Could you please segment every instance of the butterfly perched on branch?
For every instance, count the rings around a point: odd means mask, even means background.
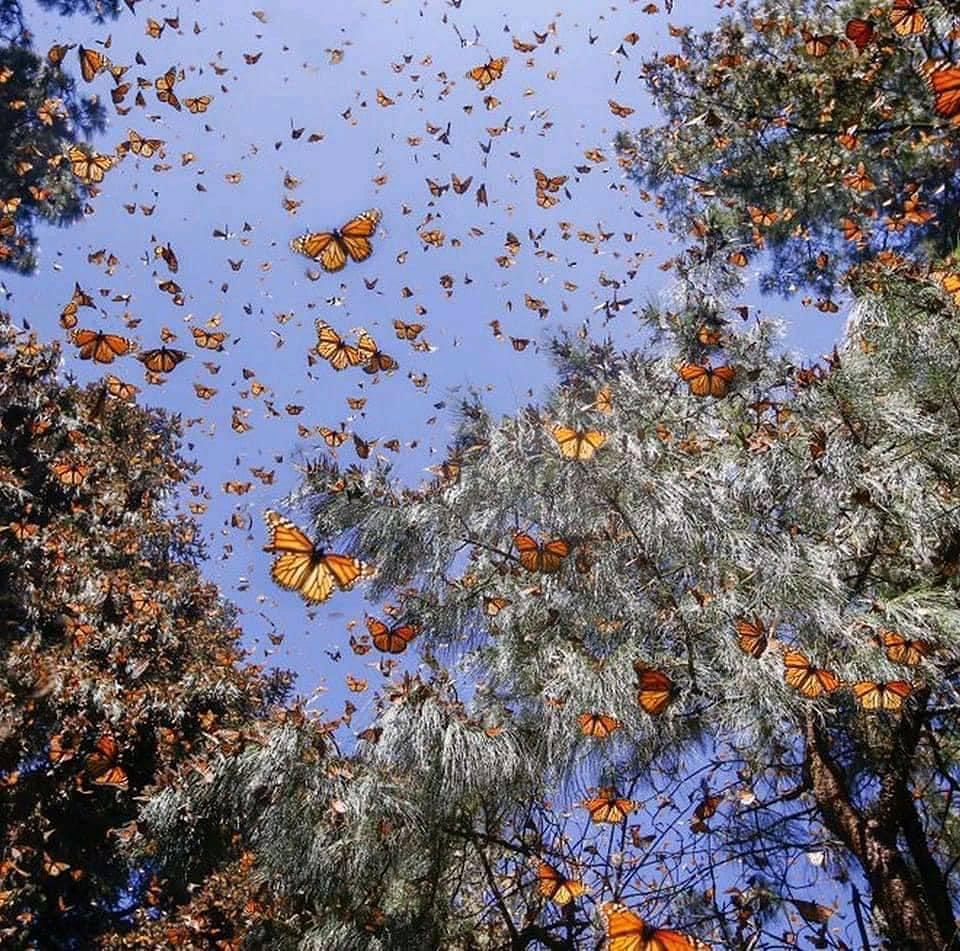
[[[602,906],[601,911],[604,918],[607,942],[606,947],[607,951],[709,951],[709,946],[698,939],[673,930],[656,928],[646,923],[644,919],[624,905],[618,902],[607,902]]]

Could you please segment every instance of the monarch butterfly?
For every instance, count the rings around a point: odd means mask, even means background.
[[[605,739],[622,726],[616,718],[602,713],[584,712],[578,716],[577,722],[583,734],[598,739]]]
[[[649,714],[655,716],[663,712],[676,695],[677,691],[673,681],[661,671],[636,665],[638,677],[638,704]]]
[[[188,97],[183,101],[189,111],[194,114],[205,113],[208,107],[213,100],[213,97],[208,95],[202,95],[198,97]]]
[[[853,684],[852,688],[855,696],[865,710],[901,710],[904,701],[913,691],[912,685],[904,681],[880,682],[864,681]]]
[[[623,119],[631,115],[635,112],[634,108],[620,104],[612,99],[608,99],[608,105],[612,114]]]
[[[146,369],[153,373],[165,374],[171,372],[189,356],[185,351],[161,346],[161,347],[148,350],[137,356],[138,360],[143,363]]]
[[[776,211],[768,211],[752,205],[747,208],[752,223],[759,227],[767,227],[771,226],[780,220],[780,212]]]
[[[632,800],[620,798],[614,787],[601,787],[597,792],[597,796],[584,801],[583,806],[589,811],[591,821],[598,824],[602,823],[617,824],[625,820],[627,816],[635,810],[635,804]]]
[[[393,324],[397,338],[410,341],[415,340],[418,335],[425,329],[425,325],[418,323],[414,323],[408,324],[401,320],[395,319]]]
[[[514,543],[519,553],[520,564],[528,571],[533,572],[554,573],[559,571],[562,565],[562,560],[568,556],[570,551],[570,544],[563,539],[559,538],[538,542],[526,533],[517,533],[514,537]]]
[[[149,158],[158,153],[163,158],[163,148],[165,144],[164,140],[147,138],[144,137],[134,130],[128,130],[128,139],[126,144],[130,151],[145,158]]]
[[[318,338],[316,349],[317,354],[323,359],[327,360],[335,370],[340,371],[349,366],[357,366],[362,362],[363,358],[358,348],[345,342],[334,329],[319,317],[314,323]]]
[[[566,879],[556,868],[544,861],[540,861],[537,867],[538,891],[549,900],[560,906],[565,905],[586,893],[587,888],[581,881]]]
[[[178,75],[176,67],[171,67],[166,73],[156,78],[154,84],[156,95],[159,101],[168,104],[177,111],[181,111],[181,105],[179,100],[174,92],[174,88],[178,79]]]
[[[84,763],[84,769],[95,785],[106,786],[113,786],[124,790],[128,790],[128,779],[126,771],[118,764],[119,754],[119,748],[116,741],[112,736],[105,734],[97,739],[94,750],[86,756]]]
[[[171,273],[177,273],[179,269],[179,262],[176,253],[168,242],[166,245],[157,245],[154,249],[155,256],[163,259],[168,268]]]
[[[894,30],[900,36],[916,35],[925,31],[927,25],[926,18],[914,0],[894,0],[893,8],[889,11],[889,17]]]
[[[538,188],[536,190],[536,199],[538,206],[547,209],[551,208],[559,202],[559,199],[542,189]]]
[[[449,184],[440,184],[427,177],[426,182],[431,195],[434,197],[441,197],[445,191],[449,190],[450,186]]]
[[[75,488],[82,484],[91,470],[90,466],[74,461],[62,461],[53,464],[52,470],[62,484],[70,487]]]
[[[909,640],[898,632],[890,630],[883,630],[880,635],[887,657],[891,662],[898,663],[908,666],[918,666],[924,658],[932,653],[933,647],[929,642],[921,640]]]
[[[718,806],[722,803],[723,799],[722,795],[707,794],[696,807],[694,811],[694,816],[690,823],[691,830],[695,832],[705,832],[710,830],[705,821],[717,813]]]
[[[129,400],[133,398],[140,389],[136,386],[124,381],[112,374],[108,374],[105,378],[105,382],[108,394],[115,398],[125,400]]]
[[[830,671],[814,667],[802,653],[795,651],[789,651],[784,655],[785,673],[785,682],[790,686],[796,689],[805,697],[813,699],[837,689],[840,685],[839,679]]]
[[[265,520],[271,535],[269,544],[264,547],[264,551],[280,553],[271,566],[271,577],[280,587],[298,592],[307,603],[320,603],[326,601],[336,588],[347,591],[359,578],[373,575],[373,568],[352,557],[324,551],[316,546],[292,522],[269,509],[265,514]]]
[[[501,610],[513,603],[508,599],[498,596],[488,597],[484,596],[483,603],[484,613],[488,616],[493,617],[499,614]]]
[[[98,51],[86,48],[81,45],[78,51],[81,68],[81,72],[83,79],[87,82],[92,82],[96,75],[112,66],[109,59]]]
[[[755,658],[761,657],[768,647],[768,635],[762,620],[755,616],[753,622],[743,618],[739,619],[734,623],[738,638],[738,645],[743,652]]]
[[[604,445],[608,438],[606,432],[595,430],[579,431],[556,423],[549,431],[558,445],[563,457],[580,461],[590,460],[600,448]]]
[[[726,396],[730,385],[736,377],[736,371],[733,366],[725,365],[713,368],[709,364],[704,365],[685,363],[677,370],[681,379],[688,384],[690,394],[700,397],[706,397],[710,396],[720,398]]]
[[[745,268],[748,263],[748,256],[741,250],[735,250],[728,253],[727,262],[736,267]]]
[[[845,29],[845,36],[854,44],[858,51],[862,51],[873,40],[875,33],[875,29],[873,21],[867,19],[857,18],[853,18],[847,22]]]
[[[547,192],[557,192],[563,185],[568,180],[568,176],[561,176],[549,177],[538,168],[534,168],[537,189]]]
[[[393,357],[380,350],[376,342],[369,334],[364,331],[360,334],[356,348],[360,355],[364,372],[372,375],[380,371],[389,372],[397,369],[399,365]]]
[[[598,390],[593,408],[602,413],[607,414],[612,413],[614,408],[613,401],[613,393],[610,386],[605,385]]]
[[[444,246],[446,234],[441,230],[437,229],[432,229],[418,232],[418,235],[425,244],[435,247],[440,247]]]
[[[67,152],[67,157],[71,164],[71,170],[76,177],[86,184],[97,184],[103,181],[105,172],[113,166],[116,160],[111,156],[88,151],[78,146],[72,146]]]
[[[477,83],[478,88],[482,90],[494,82],[502,77],[505,66],[509,60],[508,56],[507,57],[491,58],[487,63],[474,67],[465,74],[467,78],[471,79]]]
[[[192,327],[191,330],[195,342],[198,347],[216,351],[222,351],[224,342],[227,336],[226,332],[211,332],[199,327]]]
[[[63,60],[67,52],[74,47],[74,44],[54,44],[47,50],[47,58],[51,65],[58,66]]]
[[[368,209],[348,222],[339,229],[331,232],[309,232],[292,240],[290,246],[294,251],[305,255],[320,263],[321,267],[328,272],[338,271],[344,267],[349,257],[356,262],[362,262],[372,254],[372,246],[369,239],[375,232],[382,216],[378,209]]]
[[[863,162],[858,162],[855,172],[843,176],[842,180],[845,185],[851,189],[858,192],[865,192],[873,190],[876,186],[874,181],[870,177]]]
[[[926,82],[934,95],[934,110],[937,115],[956,121],[960,111],[960,66],[953,65],[947,61],[928,61],[922,68]]]
[[[806,54],[815,58],[820,58],[826,55],[836,42],[837,36],[830,34],[823,34],[819,35],[811,34],[808,30],[804,29],[801,31],[804,42],[804,50]]]
[[[697,939],[673,930],[652,928],[640,916],[619,902],[607,902],[600,908],[605,920],[607,944],[606,951],[709,951],[709,947]]]
[[[472,183],[472,176],[469,176],[465,179],[461,180],[455,173],[451,173],[451,182],[454,192],[459,195],[464,194],[469,188]]]
[[[335,449],[340,447],[348,439],[348,434],[342,430],[334,430],[328,427],[322,426],[317,428],[317,432],[324,440],[329,447]]]
[[[99,363],[110,364],[117,357],[123,356],[130,352],[132,345],[131,341],[119,335],[103,333],[87,329],[78,329],[73,331],[71,338],[73,342],[79,349],[79,357],[83,360],[92,360]]]
[[[698,328],[697,335],[697,339],[700,344],[704,346],[719,346],[723,339],[723,332],[720,328],[705,322]]]
[[[365,620],[366,625],[375,647],[383,653],[399,654],[404,652],[409,642],[416,637],[418,630],[413,624],[405,623],[389,626],[380,620],[368,616]]]

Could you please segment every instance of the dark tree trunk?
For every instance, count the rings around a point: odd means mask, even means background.
[[[865,814],[853,804],[842,772],[830,756],[827,737],[809,715],[805,724],[805,762],[809,783],[825,826],[842,841],[859,862],[870,888],[873,906],[886,923],[885,935],[898,951],[945,951],[956,947],[957,931],[945,878],[929,851],[913,804],[906,790],[904,769],[890,780],[891,789],[886,806],[877,814]],[[898,845],[901,833],[908,844],[916,869]]]

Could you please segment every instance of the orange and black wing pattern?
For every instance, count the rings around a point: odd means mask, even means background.
[[[374,234],[382,216],[378,209],[368,209],[345,224],[341,228],[327,232],[309,232],[292,240],[290,245],[293,250],[318,262],[325,271],[334,272],[341,270],[347,263],[348,258],[356,262],[365,261],[372,253],[372,245],[370,239]]]

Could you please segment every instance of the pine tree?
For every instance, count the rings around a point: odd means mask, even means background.
[[[957,212],[960,195],[954,165],[959,127],[949,119],[950,98],[935,95],[930,80],[948,65],[956,4],[935,2],[883,7],[853,1],[837,5],[818,0],[762,0],[724,18],[714,31],[700,35],[684,30],[677,50],[646,61],[641,74],[666,121],[619,137],[619,152],[638,183],[656,195],[671,229],[736,275],[751,262],[762,267],[764,287],[786,293],[812,288],[822,311],[836,308],[830,294],[850,266],[880,254],[921,252],[935,260],[953,251],[958,239]]]
[[[960,771],[954,752],[960,614],[957,610],[960,460],[953,305],[936,280],[874,269],[878,291],[858,303],[843,341],[824,364],[797,366],[776,347],[777,325],[763,321],[739,329],[703,320],[703,300],[646,313],[650,346],[625,355],[606,345],[555,344],[561,381],[547,404],[495,422],[478,401],[464,404],[457,438],[434,483],[414,490],[397,486],[383,464],[365,472],[316,465],[298,498],[310,504],[318,537],[338,539],[379,569],[370,596],[391,598],[390,616],[416,624],[424,672],[381,691],[379,717],[350,757],[304,754],[305,735],[289,732],[221,769],[212,783],[194,783],[155,799],[145,817],[162,842],[157,862],[172,864],[220,810],[245,814],[245,834],[275,888],[304,898],[301,923],[307,947],[524,947],[593,948],[606,900],[624,900],[651,920],[742,949],[806,929],[815,941],[881,934],[897,949],[946,948],[955,937],[953,873],[960,845],[949,802]],[[632,802],[624,823],[591,824],[583,802],[605,798],[605,788]],[[590,891],[558,907],[542,877],[542,861]],[[584,714],[611,717],[608,736]]]
[[[136,405],[118,378],[85,389],[56,379],[57,350],[13,329],[5,316],[0,321],[0,749],[0,818],[5,832],[0,854],[0,934],[5,947],[90,947],[99,936],[126,931],[132,911],[148,900],[155,915],[191,898],[188,888],[168,888],[153,877],[147,842],[136,825],[139,805],[184,775],[206,775],[215,760],[233,758],[255,734],[258,721],[285,699],[290,676],[244,663],[236,612],[198,570],[204,551],[194,521],[171,507],[195,467],[179,454],[180,420]],[[242,854],[228,829],[208,840],[202,872],[226,876]],[[132,867],[125,857],[132,847],[139,851]]]

